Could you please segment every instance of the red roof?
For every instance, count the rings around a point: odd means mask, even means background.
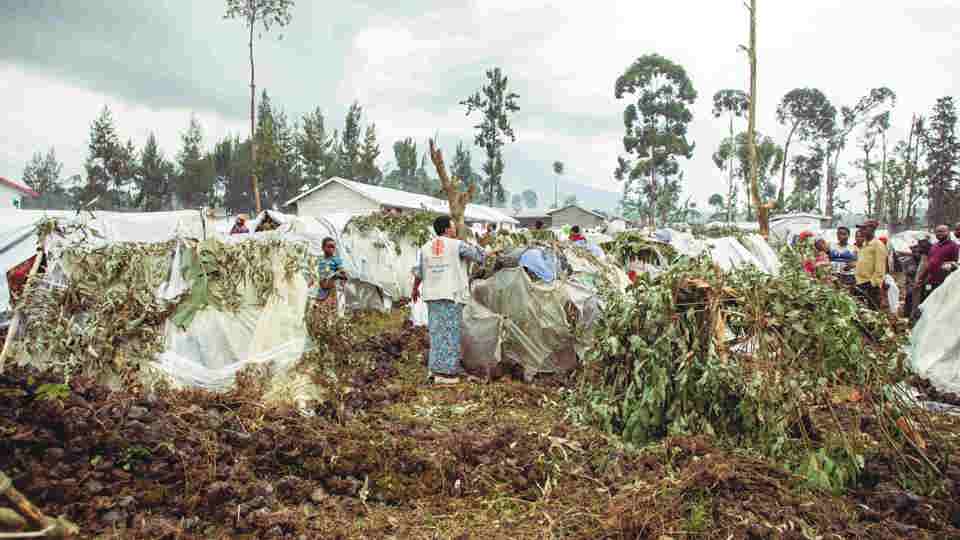
[[[26,195],[34,198],[39,197],[40,194],[26,186],[25,186],[0,176],[0,185],[5,185],[22,193]]]

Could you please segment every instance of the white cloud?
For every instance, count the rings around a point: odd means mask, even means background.
[[[737,48],[747,39],[747,14],[740,0],[679,0],[675,2],[507,0],[436,1],[403,9],[358,5],[326,9],[302,8],[283,43],[260,46],[258,73],[276,101],[294,116],[320,105],[338,125],[341,111],[356,99],[364,106],[366,117],[377,122],[385,162],[392,160],[392,141],[410,135],[422,141],[438,132],[446,148],[456,139],[470,140],[473,121],[457,103],[479,86],[485,68],[502,66],[520,97],[521,112],[514,119],[518,140],[507,148],[507,175],[539,175],[550,184],[550,162],[559,158],[567,164],[567,178],[617,192],[621,187],[611,178],[623,134],[622,111],[627,102],[613,98],[613,82],[635,58],[655,51],[685,66],[699,93],[689,134],[697,146],[694,159],[681,163],[688,183],[685,190],[704,206],[710,194],[725,188],[709,157],[727,131],[726,121],[711,118],[711,95],[722,88],[747,88],[746,58]],[[785,135],[773,114],[780,97],[794,87],[820,87],[836,105],[852,104],[872,87],[889,86],[899,95],[891,140],[903,136],[912,113],[927,113],[939,96],[960,94],[960,70],[955,60],[954,28],[960,9],[952,0],[916,0],[909,5],[871,0],[816,0],[794,3],[760,1],[759,50],[759,131],[781,141]],[[82,164],[88,125],[104,102],[114,109],[121,134],[141,144],[149,130],[156,131],[169,155],[174,152],[191,111],[138,105],[40,76],[24,67],[0,66],[0,104],[8,127],[0,138],[0,174],[17,176],[32,152],[54,145],[72,172]],[[197,111],[209,138],[246,130],[244,121]],[[198,89],[217,88],[223,73],[198,74]],[[229,55],[221,50],[216,58],[238,62],[231,72],[244,68],[236,46]],[[843,162],[854,160],[855,135]],[[176,64],[177,58],[166,59],[160,49],[155,60]],[[183,89],[188,104],[191,88]]]

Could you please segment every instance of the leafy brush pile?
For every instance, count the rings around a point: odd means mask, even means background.
[[[388,214],[376,213],[354,218],[347,224],[345,232],[355,231],[366,235],[375,230],[383,231],[394,245],[397,255],[401,253],[402,246],[408,244],[415,247],[419,247],[427,243],[433,236],[433,223],[437,216],[430,212],[418,211],[399,214]]]
[[[170,318],[179,326],[186,327],[198,311],[211,307],[223,311],[235,311],[247,303],[263,305],[278,285],[274,268],[274,257],[280,257],[281,278],[290,280],[296,272],[315,273],[316,269],[304,246],[272,239],[228,244],[213,241],[181,244],[181,269],[187,291],[170,302],[157,297],[158,289],[168,280],[176,246],[175,241],[154,244],[118,243],[92,249],[82,244],[65,250],[62,258],[69,277],[62,285],[47,283],[35,288],[34,294],[24,300],[21,308],[29,321],[17,345],[26,353],[66,376],[85,369],[97,371],[110,366],[122,371],[139,360],[151,358],[163,350],[163,324]]]
[[[613,241],[605,243],[601,246],[610,257],[622,264],[632,260],[638,260],[647,264],[659,265],[664,262],[669,262],[677,258],[678,254],[674,248],[668,244],[652,240],[642,233],[635,231],[626,231],[617,235]]]
[[[906,336],[894,333],[885,317],[860,309],[853,299],[794,270],[775,278],[749,269],[726,275],[703,261],[683,261],[656,278],[645,276],[624,295],[612,295],[596,333],[596,344],[584,374],[590,385],[584,395],[589,418],[634,444],[642,445],[665,436],[704,433],[738,447],[746,447],[781,462],[815,486],[839,490],[865,478],[872,458],[888,460],[903,471],[903,480],[930,488],[939,476],[938,442],[931,439],[925,415],[914,407],[897,385],[906,379],[902,349]]]

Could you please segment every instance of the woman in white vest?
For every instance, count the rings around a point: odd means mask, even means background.
[[[483,263],[484,252],[456,238],[456,230],[449,216],[440,216],[433,222],[437,237],[422,247],[419,254],[420,264],[413,269],[415,278],[412,296],[414,303],[421,298],[427,303],[429,321],[430,347],[428,367],[434,382],[448,384],[457,383],[462,372],[461,357],[461,331],[463,307],[470,297],[467,260]]]

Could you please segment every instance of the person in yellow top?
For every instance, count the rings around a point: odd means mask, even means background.
[[[859,251],[854,275],[855,279],[855,291],[858,296],[866,301],[872,309],[879,310],[881,306],[880,297],[887,269],[887,249],[885,244],[874,236],[877,225],[873,220],[859,226],[864,236],[864,245]]]

